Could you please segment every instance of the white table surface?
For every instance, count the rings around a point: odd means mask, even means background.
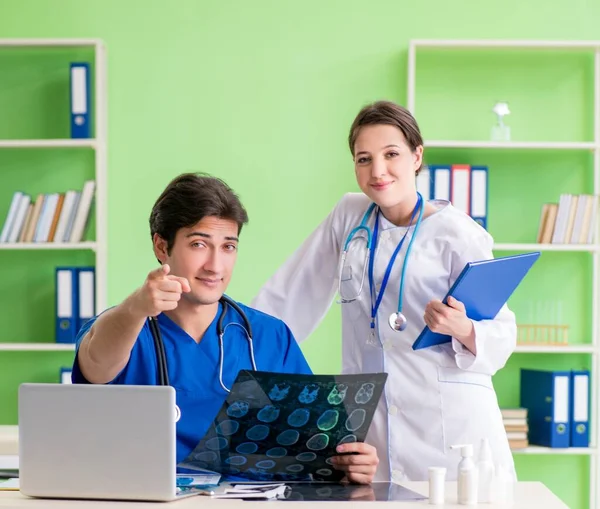
[[[115,509],[128,508],[132,509],[165,508],[189,509],[200,507],[213,507],[221,509],[233,509],[252,502],[245,502],[238,500],[218,500],[203,496],[195,496],[168,503],[143,502],[102,501],[35,499],[23,496],[20,492],[10,491],[0,491],[0,507],[20,508],[25,507],[45,507],[54,509],[63,507],[93,509]],[[516,484],[513,509],[531,509],[535,507],[546,509],[567,509],[569,507],[540,482],[520,482]],[[373,504],[385,504],[405,508],[432,507],[462,509],[467,506],[458,505],[456,501],[456,483],[448,482],[446,486],[446,503],[441,506],[430,506],[427,500],[408,502],[377,502],[361,501],[360,506],[366,509]],[[2,457],[10,459],[15,458],[18,453],[18,426],[0,426],[0,461]],[[297,502],[269,501],[269,507],[273,509],[300,505],[304,508],[316,505],[332,509],[347,507],[345,502]],[[408,482],[401,485],[427,496],[429,485],[425,482]],[[480,504],[480,507],[487,509],[503,509],[509,506],[494,504]]]
[[[261,502],[249,502],[228,499],[224,500],[213,499],[203,496],[195,496],[167,503],[145,502],[97,501],[35,499],[26,497],[15,491],[0,491],[0,507],[19,508],[47,508],[51,509],[64,508],[105,509],[169,509],[173,508],[180,509],[200,508],[232,509],[243,508],[249,504]],[[531,509],[535,508],[552,509],[568,509],[567,505],[558,499],[549,489],[539,482],[520,482],[515,487],[515,497],[513,505],[481,504],[477,507],[484,509],[504,509],[510,507],[514,509]],[[354,507],[361,507],[366,509],[371,506],[385,504],[391,507],[412,508],[424,508],[429,507],[463,509],[469,506],[457,505],[456,500],[456,483],[448,482],[446,486],[446,504],[437,506],[429,505],[427,500],[408,502],[381,502],[363,501],[354,503]],[[268,501],[270,509],[289,509],[300,506],[304,509],[318,506],[328,509],[348,508],[347,502],[302,502]],[[425,482],[408,482],[401,485],[427,496],[429,485]]]

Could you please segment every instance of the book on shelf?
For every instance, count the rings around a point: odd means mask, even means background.
[[[595,233],[597,226],[599,196],[595,195],[583,194],[579,195],[567,194],[561,194],[558,203],[543,203],[537,234],[537,242],[543,244],[593,244],[595,240]]]
[[[501,411],[504,427],[511,450],[523,449],[529,446],[528,435],[529,428],[528,427],[527,418],[528,412],[526,408],[503,408]]]
[[[95,181],[90,180],[85,182],[82,190],[69,190],[64,193],[39,193],[33,201],[31,196],[21,191],[16,191],[13,196],[9,210],[0,235],[0,243],[43,243],[47,242],[62,243],[77,243],[82,241],[89,217],[95,190]]]

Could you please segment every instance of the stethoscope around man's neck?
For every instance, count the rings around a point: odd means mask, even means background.
[[[224,335],[228,326],[235,325],[241,327],[245,332],[249,347],[249,352],[253,370],[257,370],[253,346],[252,330],[250,322],[245,313],[237,303],[224,294],[219,301],[222,307],[217,323],[217,333],[220,351],[219,358],[219,382],[224,391],[229,393],[230,389],[224,384],[223,377],[224,353]],[[157,372],[158,384],[164,386],[170,385],[166,356],[159,323],[157,317],[149,317],[149,323],[150,329],[153,339],[157,361]],[[224,319],[227,313],[229,305],[241,316],[243,324],[232,322],[224,326]]]
[[[403,295],[406,267],[410,252],[418,231],[423,215],[425,204],[421,194],[417,192],[417,201],[412,213],[410,221],[405,233],[395,249],[388,263],[378,295],[376,295],[374,280],[374,260],[378,242],[379,226],[381,210],[375,203],[371,204],[365,213],[360,224],[350,232],[345,242],[341,257],[338,279],[338,291],[341,304],[353,302],[361,296],[365,278],[368,270],[368,279],[370,288],[371,306],[371,321],[370,326],[374,334],[376,316],[380,305],[396,258],[412,225],[417,212],[418,216],[404,259],[401,273],[397,312],[391,314],[388,320],[389,326],[395,331],[403,331],[407,325],[407,320],[402,311],[403,305]],[[342,293],[342,279],[349,246],[359,232],[364,232],[366,236],[366,250],[361,279],[356,296],[350,297]],[[372,233],[367,223],[375,210],[375,219]]]

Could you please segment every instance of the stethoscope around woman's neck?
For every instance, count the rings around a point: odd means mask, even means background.
[[[374,260],[378,242],[380,209],[375,203],[371,204],[365,213],[360,224],[350,232],[345,242],[341,257],[338,278],[338,292],[340,296],[340,303],[344,304],[352,302],[360,298],[367,273],[370,288],[371,308],[371,321],[370,325],[373,336],[375,331],[375,320],[396,258],[413,223],[416,215],[417,217],[413,233],[410,239],[403,262],[401,273],[397,312],[391,314],[387,322],[394,331],[403,331],[407,325],[407,320],[402,311],[403,305],[403,295],[406,267],[410,252],[424,213],[425,203],[420,193],[417,192],[417,200],[408,226],[402,238],[396,247],[388,263],[378,295],[376,295],[374,284]],[[352,296],[342,293],[342,281],[344,269],[349,247],[353,240],[358,239],[356,235],[363,231],[366,251],[361,279],[357,293]],[[373,230],[368,226],[368,221],[374,212],[375,216]]]
[[[253,370],[257,370],[253,346],[252,330],[250,322],[245,313],[237,303],[224,294],[219,301],[222,307],[220,315],[217,322],[217,334],[219,342],[220,355],[219,356],[219,381],[222,388],[229,394],[230,389],[226,387],[223,381],[224,349],[224,339],[225,330],[231,325],[236,325],[242,328],[245,332],[249,347],[250,357]],[[157,361],[157,372],[158,384],[164,386],[169,386],[170,383],[164,345],[157,317],[149,317],[149,323],[150,329],[153,339]],[[243,324],[233,322],[224,326],[224,319],[227,313],[229,305],[241,316]]]

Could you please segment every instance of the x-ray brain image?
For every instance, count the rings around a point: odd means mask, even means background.
[[[189,456],[179,466],[191,469],[205,469],[254,480],[340,481],[344,474],[333,467],[331,458],[337,455],[335,448],[340,444],[364,441],[387,378],[386,373],[351,375],[294,375],[244,370],[239,373],[228,397],[206,434]]]

